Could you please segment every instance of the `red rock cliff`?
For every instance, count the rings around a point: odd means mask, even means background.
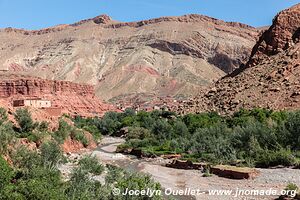
[[[38,78],[22,76],[1,76],[0,87],[0,98],[5,102],[0,106],[7,107],[11,107],[12,101],[16,99],[35,98],[41,98],[51,100],[53,108],[61,108],[61,113],[64,113],[74,115],[90,116],[95,115],[100,115],[104,114],[107,110],[115,110],[113,106],[105,104],[96,97],[95,98],[95,93],[94,86],[74,83],[67,81],[55,81]]]
[[[299,28],[300,20],[300,3],[294,6],[281,12],[274,18],[272,26],[265,32],[263,33],[258,42],[254,47],[252,51],[251,58],[248,64],[249,67],[253,66],[259,63],[270,56],[275,55],[282,51],[287,49],[295,43],[299,43],[300,33],[300,26]]]
[[[54,81],[42,79],[38,78],[28,77],[8,76],[10,77],[1,77],[0,86],[0,97],[4,98],[13,96],[18,95],[31,96],[35,96],[37,97],[47,95],[56,95],[60,94],[67,95],[73,95],[88,96],[93,97],[95,93],[94,86],[74,83],[67,81]]]

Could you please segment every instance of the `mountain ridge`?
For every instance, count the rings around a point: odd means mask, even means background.
[[[213,110],[222,113],[231,113],[237,111],[242,108],[249,109],[258,107],[276,110],[280,110],[284,109],[293,110],[300,108],[300,81],[299,83],[300,72],[300,4],[298,4],[277,14],[271,27],[263,33],[256,44],[253,48],[250,58],[247,64],[237,69],[232,73],[217,81],[211,88],[204,91],[196,97],[179,107],[179,112],[194,112],[209,111]]]
[[[91,84],[96,86],[96,94],[105,100],[111,99],[125,94],[142,93],[153,93],[158,96],[190,96],[238,67],[247,60],[260,31],[250,26],[237,23],[231,23],[200,15],[187,15],[179,17],[166,17],[136,22],[120,23],[112,20],[109,16],[102,15],[97,17],[81,21],[72,25],[65,25],[39,30],[29,31],[10,28],[0,30],[0,70],[27,75],[37,76],[53,80],[65,80]]]

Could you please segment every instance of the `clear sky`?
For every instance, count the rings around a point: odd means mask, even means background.
[[[248,24],[256,27],[261,26],[270,25],[273,17],[281,10],[289,7],[300,2],[300,0],[0,0],[0,28],[9,27],[32,29],[38,29],[60,24],[64,24],[73,23],[80,20],[94,17],[103,14],[108,14],[114,19],[120,21],[134,21],[153,18],[163,16],[175,16],[194,13],[206,15],[227,21],[236,21]]]

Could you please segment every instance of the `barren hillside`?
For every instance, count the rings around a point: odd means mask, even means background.
[[[201,88],[210,84],[221,77],[237,68],[241,63],[246,62],[256,41],[259,30],[240,23],[228,23],[201,15],[188,15],[180,17],[166,17],[137,22],[123,23],[114,21],[105,14],[92,19],[85,20],[69,25],[63,25],[36,31],[29,31],[10,28],[0,29],[0,69],[13,73],[20,73],[50,79],[71,81],[96,85],[96,94],[103,99],[106,100],[123,95],[142,93],[151,94],[159,96],[192,95]]]
[[[185,112],[199,112],[205,110],[214,110],[225,113],[235,111],[241,108],[248,108],[261,107],[275,109],[299,109],[300,107],[300,16],[300,3],[291,8],[283,11],[278,14],[273,21],[273,25],[262,35],[257,43],[254,47],[249,62],[244,66],[238,69],[226,77],[220,80],[210,89],[197,97],[192,99],[182,106],[179,110]]]

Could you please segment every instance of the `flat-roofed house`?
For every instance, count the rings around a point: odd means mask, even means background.
[[[49,108],[53,105],[51,105],[51,101],[49,100],[40,99],[36,98],[37,99],[25,99],[17,100],[13,100],[13,106],[16,107],[26,107],[43,108]]]

